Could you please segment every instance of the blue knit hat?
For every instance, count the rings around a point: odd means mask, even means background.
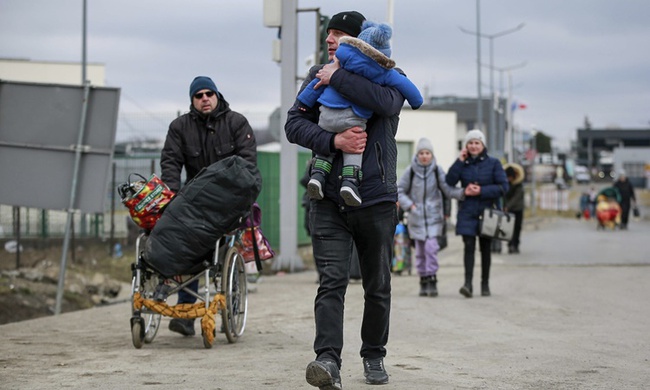
[[[189,89],[189,93],[190,99],[199,91],[204,89],[208,89],[218,94],[218,90],[215,84],[210,77],[202,76],[196,76],[192,82]]]
[[[370,21],[364,21],[362,25],[362,30],[357,37],[369,44],[389,58],[391,55],[390,40],[392,36],[392,29],[388,24],[382,23],[377,23]]]

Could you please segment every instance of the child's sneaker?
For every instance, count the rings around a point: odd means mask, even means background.
[[[321,200],[324,198],[324,194],[323,190],[325,182],[325,177],[321,172],[315,171],[311,176],[311,178],[308,183],[307,188],[307,192],[310,199]]]
[[[343,180],[342,185],[340,191],[340,195],[343,199],[346,205],[351,206],[360,206],[362,203],[361,197],[357,185],[351,181],[347,180]]]

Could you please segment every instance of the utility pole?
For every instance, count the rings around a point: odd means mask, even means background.
[[[82,20],[82,70],[81,85],[85,85],[87,78],[87,46],[86,42],[87,36],[87,0],[83,0],[82,13],[83,11]]]
[[[291,272],[303,269],[302,261],[297,251],[297,179],[296,175],[297,167],[297,146],[289,142],[285,137],[281,137],[280,172],[283,172],[280,176],[280,255],[277,262],[277,268],[288,267]],[[282,6],[281,69],[281,124],[286,123],[286,114],[293,103],[296,95],[297,53],[297,0],[283,0]]]
[[[531,214],[534,218],[536,215],[537,207],[536,196],[537,198],[537,193],[536,189],[537,185],[536,181],[536,173],[535,173],[537,154],[537,144],[536,140],[537,136],[537,131],[534,127],[532,130],[532,146],[533,154],[532,152],[533,157],[531,167],[531,185],[532,183],[531,192]]]
[[[264,23],[266,27],[279,27],[280,40],[274,42],[274,60],[280,62],[281,70],[281,99],[280,120],[281,126],[286,123],[287,113],[295,100],[297,84],[297,0],[264,0]],[[279,253],[273,265],[275,269],[287,269],[291,272],[301,270],[304,266],[297,249],[297,228],[298,224],[296,206],[298,202],[297,197],[298,183],[297,168],[297,146],[289,142],[285,136],[280,136],[281,145],[280,162],[280,197],[279,201],[280,211],[280,248]]]
[[[490,70],[490,90],[491,96],[490,100],[491,104],[490,115],[490,119],[488,131],[488,150],[499,154],[500,151],[503,155],[503,150],[499,151],[497,145],[496,122],[494,98],[495,96],[493,70],[494,70],[493,57],[493,43],[494,39],[517,31],[524,27],[525,23],[521,23],[516,27],[493,34],[483,34],[480,32],[478,20],[478,0],[477,1],[477,31],[470,31],[460,27],[461,31],[468,34],[476,36],[478,41],[479,65],[479,98],[480,100],[480,39],[481,37],[489,39],[489,52],[490,62],[489,66]],[[482,104],[479,100],[479,106]],[[482,120],[482,112],[481,116],[480,120]]]
[[[512,82],[512,75],[511,71],[526,66],[526,60],[524,62],[506,67],[502,67],[490,66],[491,69],[499,71],[499,96],[504,95],[503,73],[507,71],[508,81],[508,92],[506,101],[505,114],[500,117],[503,119],[505,115],[505,123],[507,127],[503,126],[503,120],[499,121],[499,125],[497,128],[497,132],[500,146],[503,142],[504,149],[507,153],[507,162],[514,162],[514,146],[515,142],[514,133],[514,127],[512,115],[512,110],[511,106],[512,102],[512,91],[513,87]],[[505,137],[506,133],[509,137]]]

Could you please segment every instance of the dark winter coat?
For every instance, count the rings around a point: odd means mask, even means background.
[[[359,189],[363,203],[359,208],[371,206],[381,202],[397,202],[397,176],[396,172],[397,156],[397,148],[395,137],[399,120],[399,114],[404,104],[404,97],[397,89],[382,86],[343,69],[338,69],[331,77],[330,84],[344,97],[354,103],[371,109],[374,113],[367,123],[367,142],[362,161],[363,169],[363,177]],[[326,155],[335,154],[333,163],[332,172],[341,172],[343,164],[342,153],[334,148],[334,138],[336,134],[328,132],[318,126],[319,104],[312,108],[307,107],[297,100],[288,112],[285,130],[288,141],[312,150],[315,154]],[[339,195],[340,179],[337,174],[329,174],[325,187],[325,197],[340,205],[342,211],[350,208]],[[314,79],[317,72],[323,65],[312,67],[301,89],[302,90]]]
[[[632,185],[626,177],[625,180],[618,180],[614,183],[614,187],[617,188],[620,194],[621,202],[620,200],[621,206],[629,207],[632,200],[636,201],[635,196],[634,189]]]
[[[458,159],[452,164],[446,177],[446,183],[453,187],[460,182],[463,189],[473,182],[481,186],[481,194],[477,196],[469,196],[458,202],[458,208],[456,230],[456,235],[463,235],[474,236],[479,234],[479,224],[484,208],[495,206],[499,208],[498,199],[506,194],[509,187],[505,172],[499,160],[488,156],[485,150],[475,158],[470,156],[464,161]]]
[[[257,166],[237,155],[220,160],[209,166],[181,189],[175,197],[168,205],[146,241],[144,254],[145,260],[166,276],[189,274],[193,268],[211,255],[219,238],[241,226],[261,190],[262,182]]]
[[[161,155],[162,180],[175,192],[179,191],[182,186],[181,179],[181,171],[184,166],[187,174],[186,181],[191,180],[201,169],[229,156],[238,155],[257,166],[256,140],[252,129],[244,116],[231,110],[227,101],[218,93],[218,107],[206,117],[192,106],[189,113],[182,115],[171,122]]]
[[[414,156],[412,163],[403,173],[398,184],[398,200],[402,209],[409,212],[408,221],[408,229],[410,238],[420,240],[441,236],[445,219],[444,215],[443,194],[448,198],[461,199],[463,188],[454,188],[447,185],[445,181],[446,174],[442,168],[437,165],[434,159],[431,164],[424,166],[418,162],[417,156]],[[437,169],[440,187],[438,183],[435,170]],[[411,210],[412,205],[416,205],[415,209]]]
[[[525,194],[523,184],[522,182],[513,182],[505,196],[505,202],[504,207],[508,212],[523,211],[525,206],[524,201]]]

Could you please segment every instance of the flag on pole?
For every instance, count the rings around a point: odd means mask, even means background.
[[[527,104],[523,103],[520,103],[516,101],[513,101],[511,104],[511,111],[513,112],[517,110],[518,109],[525,109],[527,108]]]

